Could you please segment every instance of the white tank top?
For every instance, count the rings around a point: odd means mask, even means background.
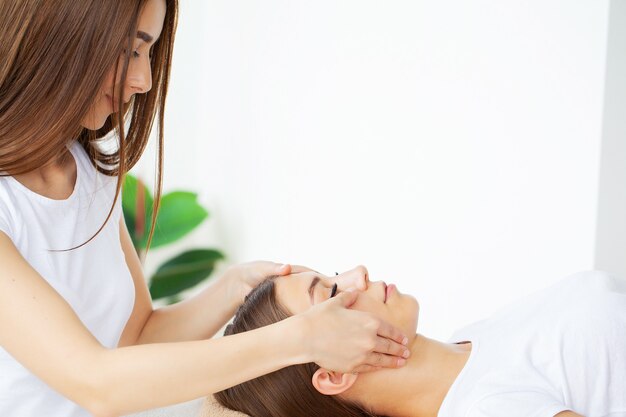
[[[95,169],[83,147],[75,140],[68,146],[77,166],[76,184],[70,197],[64,200],[53,200],[31,191],[12,177],[0,177],[0,230],[7,234],[25,259],[70,305],[88,330],[107,348],[115,348],[134,306],[135,293],[131,275],[126,264],[119,237],[119,222],[121,214],[121,195],[117,200],[112,216],[97,237],[81,248],[64,252],[50,252],[46,249],[67,249],[83,243],[97,231],[104,221],[113,201],[117,179],[100,173]],[[89,412],[58,393],[23,366],[0,346],[0,417],[89,417]],[[45,350],[45,344],[39,348]]]

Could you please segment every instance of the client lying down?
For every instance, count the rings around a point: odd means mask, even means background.
[[[626,417],[626,282],[602,272],[590,271],[572,275],[543,290],[530,295],[486,319],[459,330],[445,343],[416,334],[420,304],[412,297],[401,293],[392,285],[367,281],[366,274],[358,287],[363,289],[352,308],[373,313],[411,335],[411,355],[405,367],[391,370],[385,369],[360,374],[340,373],[323,369],[313,363],[291,366],[220,392],[214,395],[222,405],[254,417],[357,416],[474,417],[551,417],[555,416]],[[336,280],[311,271],[286,277],[267,280],[253,291],[238,311],[232,325],[227,326],[226,334],[240,333],[282,320],[332,296],[337,292]]]

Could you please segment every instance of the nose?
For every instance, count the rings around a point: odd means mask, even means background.
[[[367,269],[364,265],[361,265],[340,274],[335,277],[335,281],[337,284],[337,286],[340,291],[352,288],[362,291],[368,290],[369,282],[369,274]]]
[[[152,89],[152,75],[150,59],[147,57],[142,57],[137,60],[131,60],[129,67],[126,84],[131,94],[141,94],[146,93]]]

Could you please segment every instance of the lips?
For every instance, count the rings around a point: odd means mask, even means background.
[[[396,286],[393,284],[389,284],[391,285],[386,285],[385,290],[385,302],[387,301],[393,292],[394,291],[396,290]]]

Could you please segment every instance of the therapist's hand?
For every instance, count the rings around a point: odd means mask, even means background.
[[[296,273],[311,271],[309,268],[298,265],[283,264],[267,261],[254,261],[231,266],[227,269],[224,275],[229,283],[229,295],[237,306],[241,305],[244,301],[246,295],[263,281],[268,278],[274,276],[284,276]]]
[[[303,313],[290,318],[294,323],[294,333],[300,340],[310,362],[314,362],[327,370],[342,372],[364,372],[384,368],[398,368],[406,365],[405,352],[408,356],[408,349],[405,344],[408,340],[400,330],[370,313],[348,309],[358,298],[360,292],[348,290],[340,293],[335,297],[318,304]]]

